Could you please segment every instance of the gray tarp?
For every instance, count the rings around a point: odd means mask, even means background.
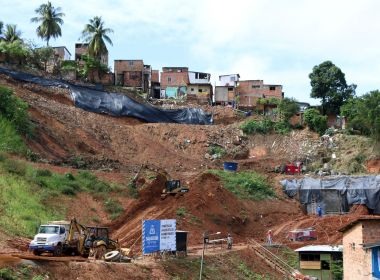
[[[187,108],[172,110],[166,110],[158,108],[146,103],[140,103],[133,99],[125,95],[96,90],[95,88],[78,86],[74,85],[62,80],[47,79],[29,74],[10,70],[4,68],[0,68],[0,73],[10,76],[15,79],[20,81],[34,83],[43,86],[51,86],[68,88],[71,92],[71,96],[76,106],[85,110],[98,113],[103,113],[115,116],[123,116],[134,117],[147,122],[158,123],[156,122],[167,123],[197,124],[206,125],[213,124],[212,115],[207,113],[201,109],[197,108]]]
[[[308,177],[298,180],[282,180],[280,182],[283,187],[284,191],[288,196],[293,197],[298,194],[300,203],[307,205],[314,202],[322,205],[327,208],[329,208],[329,203],[332,209],[333,207],[331,198],[333,193],[336,197],[335,204],[341,204],[340,207],[343,211],[348,211],[349,205],[356,204],[364,204],[376,214],[380,214],[380,175],[374,175],[370,176],[338,176],[322,178],[314,178]]]

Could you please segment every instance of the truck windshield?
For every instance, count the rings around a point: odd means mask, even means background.
[[[39,231],[39,233],[54,234],[58,234],[59,232],[59,227],[57,226],[40,226]]]

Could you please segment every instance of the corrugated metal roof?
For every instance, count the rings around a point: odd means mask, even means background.
[[[343,250],[343,245],[337,245],[333,246],[329,245],[309,245],[297,249],[294,251],[299,252],[342,252]]]

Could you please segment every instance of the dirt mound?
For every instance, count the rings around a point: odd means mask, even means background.
[[[111,225],[114,233],[113,238],[118,239],[122,246],[130,246],[134,243],[138,248],[141,243],[141,228],[143,219],[177,219],[177,229],[189,231],[189,244],[199,244],[202,239],[202,235],[206,230],[210,233],[221,232],[220,238],[226,237],[227,233],[232,233],[236,242],[245,241],[246,238],[258,238],[264,239],[266,230],[279,224],[286,218],[302,216],[300,209],[295,202],[288,199],[287,203],[283,200],[257,201],[243,201],[239,199],[223,187],[218,177],[208,173],[202,173],[189,183],[190,191],[182,196],[169,196],[163,201],[160,197],[166,178],[159,176],[151,184],[140,191],[139,199],[130,204],[125,211],[125,215]]]

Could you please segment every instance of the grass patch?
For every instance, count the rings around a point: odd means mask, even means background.
[[[298,268],[298,253],[291,249],[287,247],[283,247],[278,249],[279,251],[275,253],[290,266],[296,269]]]
[[[235,253],[228,254],[224,254],[219,256],[206,256],[204,260],[202,279],[209,279],[214,280],[227,279],[246,280],[244,279],[261,280],[277,279],[267,275],[263,275],[254,271],[242,257]],[[199,279],[200,265],[200,258],[176,258],[168,260],[162,262],[163,268],[170,277],[170,279],[182,280]]]
[[[2,229],[8,233],[21,236],[26,236],[31,237],[35,234],[36,230],[41,223],[50,220],[62,219],[64,216],[64,211],[59,207],[48,206],[45,202],[46,193],[35,185],[33,186],[23,178],[19,176],[11,174],[1,174],[0,170],[0,213],[0,225]]]
[[[120,190],[121,186],[106,183],[100,180],[95,176],[89,172],[85,171],[79,172],[75,177],[72,173],[60,174],[54,173],[46,169],[36,169],[22,161],[14,160],[1,153],[0,168],[0,227],[9,234],[14,235],[32,237],[35,233],[39,225],[50,220],[60,220],[65,218],[65,209],[60,205],[54,205],[51,201],[62,195],[74,196],[79,192],[88,192],[94,195],[102,196],[106,208],[112,219],[114,219],[122,213],[123,209],[118,201],[104,198],[107,197],[109,192]]]
[[[25,155],[27,150],[23,140],[17,131],[14,127],[14,125],[8,120],[0,116],[0,151],[14,153],[21,154]]]
[[[221,178],[224,187],[234,194],[238,197],[242,199],[258,200],[271,199],[276,197],[275,191],[273,189],[268,183],[264,177],[257,173],[253,172],[231,172],[219,170],[210,170],[209,172]]]
[[[184,207],[179,207],[176,212],[176,215],[180,217],[185,217],[185,216],[187,213],[187,209]]]
[[[120,215],[124,210],[122,206],[119,201],[111,198],[109,198],[105,200],[104,205],[106,212],[110,214],[110,218],[113,220],[119,217]]]

